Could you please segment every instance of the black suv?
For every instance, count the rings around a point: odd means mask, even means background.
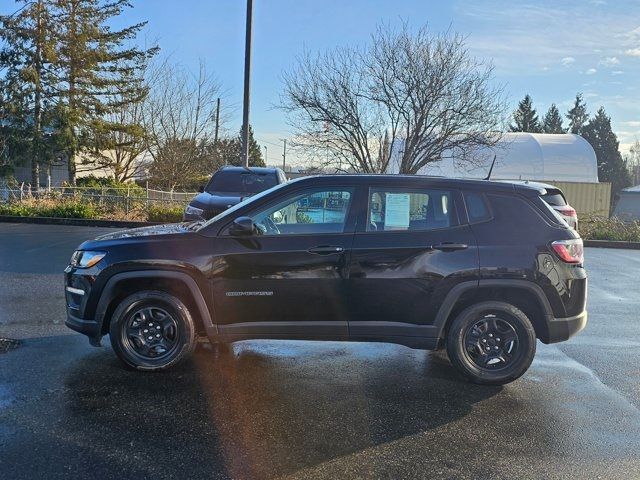
[[[178,363],[193,350],[198,335],[205,335],[215,344],[247,339],[298,339],[391,342],[422,349],[446,348],[451,362],[466,376],[477,383],[502,384],[516,379],[528,369],[536,349],[536,337],[546,343],[563,341],[585,327],[587,278],[583,265],[582,240],[542,199],[545,189],[506,183],[413,176],[338,175],[300,178],[256,195],[206,222],[147,227],[108,234],[80,245],[65,272],[68,326],[87,335],[96,346],[107,333],[118,357],[127,365],[141,370],[164,369]]]
[[[278,168],[249,167],[251,168],[224,166],[213,174],[207,185],[200,188],[200,193],[194,197],[186,208],[183,217],[183,221],[192,221],[207,220],[242,201],[243,199],[273,187],[287,181],[284,172]]]

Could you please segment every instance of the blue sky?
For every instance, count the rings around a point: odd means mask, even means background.
[[[531,93],[540,115],[555,101],[563,112],[570,106],[577,90],[583,92],[591,114],[602,104],[611,116],[624,149],[640,135],[640,3],[636,0],[529,0],[455,0],[451,1],[421,0],[255,0],[252,87],[252,123],[258,139],[268,147],[270,164],[280,160],[281,149],[279,139],[290,136],[291,132],[283,113],[274,108],[281,90],[280,75],[305,48],[312,51],[367,42],[370,34],[381,21],[397,24],[404,20],[414,27],[427,24],[434,30],[452,29],[468,36],[467,43],[472,54],[494,62],[497,81],[505,85],[506,93],[512,107],[527,93]],[[233,108],[229,128],[235,131],[240,126],[243,64],[245,0],[132,0],[134,8],[127,11],[124,23],[149,20],[144,35],[147,41],[157,41],[165,54],[195,71],[201,58],[216,75],[227,92],[224,102]],[[2,12],[12,12],[15,8],[13,0],[0,0]]]

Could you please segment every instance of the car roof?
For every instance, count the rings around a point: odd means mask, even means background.
[[[275,173],[281,170],[280,168],[272,167],[253,167],[251,166],[247,168],[240,166],[222,166],[218,171],[230,171],[245,172],[248,170],[255,173],[262,174]]]
[[[336,175],[322,175],[301,177],[289,183],[323,185],[337,182],[358,185],[384,185],[415,186],[428,185],[434,187],[452,187],[473,190],[491,191],[509,193],[518,192],[527,195],[542,195],[545,191],[545,187],[531,184],[510,182],[471,179],[418,175],[382,174],[338,174]]]

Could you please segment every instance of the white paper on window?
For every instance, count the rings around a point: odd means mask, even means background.
[[[385,230],[405,230],[409,228],[410,220],[410,194],[406,193],[386,193],[385,212]]]

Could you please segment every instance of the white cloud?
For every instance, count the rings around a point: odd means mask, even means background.
[[[610,73],[615,76],[624,74],[624,71],[620,70],[615,70]]]
[[[629,49],[625,51],[625,55],[629,56],[640,57],[640,47],[636,48]]]
[[[584,73],[587,75],[592,75],[598,72],[597,71],[595,68],[591,68],[589,69]]]
[[[562,65],[566,66],[570,66],[572,64],[576,61],[574,57],[572,57],[568,56],[561,59],[561,61]]]
[[[611,67],[619,64],[621,62],[620,61],[617,57],[613,56],[614,57],[607,57],[599,62],[600,64],[605,66],[607,67]]]
[[[619,123],[621,124],[630,127],[635,128],[640,127],[640,121],[635,121],[635,120],[633,121],[624,121]]]

